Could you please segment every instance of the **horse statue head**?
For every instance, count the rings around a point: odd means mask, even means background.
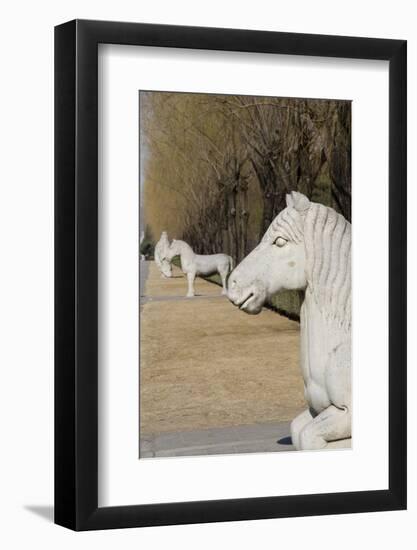
[[[170,263],[170,262],[165,259],[164,258],[161,262],[160,270],[163,275],[167,278],[171,278],[172,276],[172,267]]]
[[[228,283],[228,297],[234,304],[247,313],[256,314],[273,295],[284,289],[305,290],[305,295],[300,314],[300,355],[301,369],[304,381],[304,392],[308,408],[291,422],[291,436],[294,447],[298,450],[349,447],[351,440],[351,259],[351,227],[344,217],[331,208],[312,202],[301,193],[294,192],[287,196],[287,205],[273,221],[260,243],[231,273]]]
[[[166,252],[169,248],[170,245],[168,237],[167,231],[162,231],[161,236],[158,242],[155,247],[155,260],[159,268],[162,275],[168,278],[172,277],[172,270],[171,263],[166,258]]]
[[[171,243],[169,245],[166,250],[165,257],[167,261],[171,262],[174,257],[180,254],[180,248],[179,241],[175,239],[172,239]]]
[[[188,245],[185,241],[181,240],[173,239],[169,246],[166,250],[165,259],[170,262],[176,256],[180,256],[183,254],[190,256],[195,255],[190,245]]]
[[[350,291],[351,285],[350,262],[351,227],[344,217],[331,208],[311,201],[304,195],[298,192],[293,192],[286,197],[287,206],[273,221],[259,244],[231,273],[228,285],[228,297],[234,304],[247,313],[256,314],[260,312],[264,303],[281,290],[305,290],[311,293],[319,307],[326,316],[337,318],[350,328]]]

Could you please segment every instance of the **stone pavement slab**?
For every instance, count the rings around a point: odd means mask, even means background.
[[[184,456],[201,456],[221,454],[280,452],[294,450],[290,436],[290,422],[279,422],[220,428],[213,428],[202,430],[193,430],[167,433],[156,435],[142,435],[140,442],[140,458],[150,458]]]

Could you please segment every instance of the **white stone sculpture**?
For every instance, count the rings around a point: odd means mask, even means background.
[[[283,289],[305,289],[305,298],[301,308],[300,319],[301,352],[300,359],[306,400],[309,408],[294,419],[291,424],[292,441],[297,450],[313,450],[325,448],[350,447],[351,439],[351,226],[344,217],[331,208],[311,202],[301,193],[294,192],[287,196],[287,207],[277,216],[268,229],[259,245],[235,268],[228,280],[228,297],[234,304],[247,313],[256,314],[260,312],[265,301]]]
[[[174,256],[180,255],[181,261],[181,268],[184,274],[186,274],[188,281],[188,288],[187,297],[194,297],[194,280],[197,275],[207,276],[219,273],[222,283],[222,294],[227,294],[226,283],[227,276],[233,270],[233,259],[229,256],[225,254],[201,255],[195,254],[190,245],[183,241],[174,239],[171,244],[166,255],[166,259],[170,262]]]
[[[172,268],[170,263],[165,257],[170,245],[167,233],[166,231],[163,231],[159,240],[155,246],[154,253],[155,264],[156,263],[161,273],[161,277],[168,277],[168,278],[172,276]]]

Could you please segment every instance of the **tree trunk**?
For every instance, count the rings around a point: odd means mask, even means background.
[[[240,208],[241,216],[241,245],[240,249],[241,253],[240,261],[245,257],[248,252],[247,248],[248,224],[249,220],[248,197],[248,184],[245,182],[241,184],[241,210]]]

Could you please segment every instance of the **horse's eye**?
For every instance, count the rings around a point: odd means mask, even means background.
[[[277,237],[277,238],[274,242],[275,245],[279,247],[283,247],[287,242],[287,240],[282,237]]]

